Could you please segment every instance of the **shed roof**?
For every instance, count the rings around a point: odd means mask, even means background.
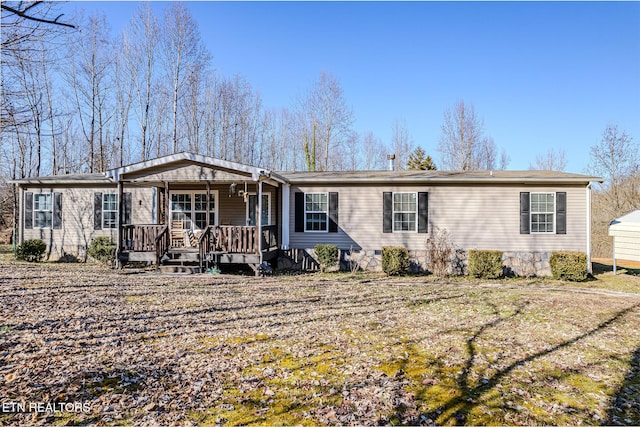
[[[614,229],[618,228],[627,227],[637,228],[640,232],[640,210],[635,210],[625,215],[615,219],[610,223],[610,229]]]

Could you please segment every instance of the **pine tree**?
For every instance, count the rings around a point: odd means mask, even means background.
[[[417,147],[415,150],[410,153],[409,158],[407,162],[407,170],[437,170],[437,168],[431,157],[432,156],[427,156],[425,151],[421,147]]]

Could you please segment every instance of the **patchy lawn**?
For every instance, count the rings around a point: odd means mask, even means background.
[[[431,277],[387,278],[378,274],[323,274],[262,278],[210,275],[183,277],[119,273],[97,266],[78,264],[29,264],[0,261],[0,368],[1,424],[186,424],[211,425],[264,424],[274,425],[394,424],[640,424],[640,295],[628,292],[638,288],[640,277],[622,276],[623,287],[597,279],[581,287],[553,281],[438,281]],[[43,403],[41,412],[21,413],[19,405]],[[57,405],[58,412],[47,411],[46,404]],[[18,413],[5,413],[11,404]]]

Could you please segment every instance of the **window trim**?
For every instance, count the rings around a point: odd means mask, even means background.
[[[118,193],[102,193],[102,210],[101,229],[107,230],[116,229],[118,228],[120,220],[119,209],[119,200]],[[115,212],[116,216],[115,223],[113,227],[105,227],[105,212]],[[116,210],[105,210],[105,196],[111,196],[115,196]]]
[[[32,228],[44,230],[53,229],[53,216],[54,192],[43,192],[37,193],[33,192],[32,221]],[[48,196],[49,200],[49,210],[36,209],[36,201],[39,196]],[[41,226],[38,225],[37,216],[37,212],[48,212],[50,215],[49,225]]]
[[[271,202],[271,192],[262,192],[262,196],[267,196],[268,200],[267,204],[268,208],[267,216],[268,216],[267,222],[269,222],[266,224],[262,224],[262,226],[274,225],[270,222],[272,221]],[[249,199],[247,199],[245,214],[246,224],[249,225]],[[248,195],[249,197],[254,196],[258,197],[256,192],[249,192]]]
[[[400,191],[398,192],[392,192],[392,204],[391,208],[392,220],[392,233],[418,233],[419,200],[417,191]],[[413,194],[415,197],[415,212],[405,211],[395,211],[395,194]],[[395,226],[396,222],[395,215],[397,213],[414,213],[415,217],[414,221],[414,230],[396,230]]]
[[[309,233],[329,233],[329,192],[304,192],[303,205],[304,203],[304,232]],[[307,195],[324,195],[326,199],[326,211],[307,211],[307,206],[306,199]],[[307,219],[307,213],[325,213],[325,230],[309,230],[307,227],[308,222]]]
[[[538,234],[547,235],[556,234],[557,220],[557,207],[556,192],[544,191],[540,191],[538,192],[530,192],[529,201],[529,234]],[[542,195],[552,195],[553,207],[551,212],[533,212],[533,195]],[[534,231],[533,222],[533,215],[535,214],[552,215],[552,222],[553,226],[551,231]]]

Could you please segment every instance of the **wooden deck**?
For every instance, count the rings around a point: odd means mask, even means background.
[[[163,258],[173,251],[180,250],[195,254],[200,265],[200,271],[204,272],[209,267],[220,264],[247,264],[256,269],[264,262],[277,258],[278,252],[277,226],[264,226],[259,233],[257,227],[249,226],[210,226],[201,233],[196,247],[184,248],[173,248],[168,225],[142,225],[127,225],[122,228],[122,239],[118,254],[118,261],[124,264],[132,262],[143,262],[154,263],[160,267]]]

